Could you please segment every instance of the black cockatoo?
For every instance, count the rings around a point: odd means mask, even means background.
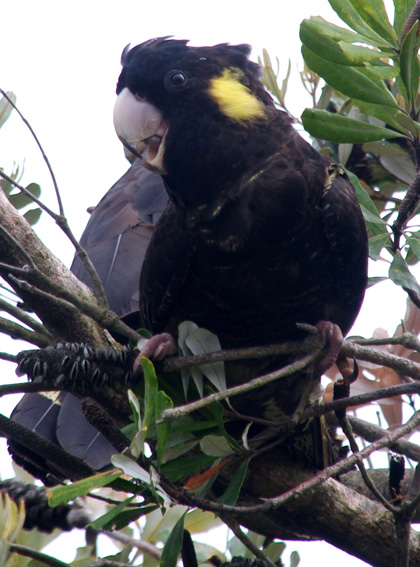
[[[298,135],[288,114],[277,109],[260,80],[259,66],[249,60],[250,46],[222,44],[210,47],[190,47],[188,41],[165,38],[151,40],[124,52],[122,59],[123,68],[118,81],[114,121],[118,137],[135,155],[143,154],[145,167],[162,175],[169,195],[170,201],[155,230],[143,266],[140,291],[140,308],[144,325],[155,334],[164,334],[146,353],[157,358],[172,350],[173,345],[166,334],[176,334],[178,325],[186,319],[217,334],[224,349],[261,345],[302,338],[305,334],[295,323],[324,326],[327,321],[346,334],[351,327],[361,306],[367,281],[367,238],[365,226],[353,187],[340,167],[321,155]],[[310,387],[307,373],[302,373],[254,391],[252,396],[231,399],[232,406],[242,414],[274,419],[293,414]],[[227,386],[237,385],[286,363],[285,358],[227,363]]]
[[[127,172],[111,188],[94,209],[80,241],[93,263],[103,284],[110,307],[121,317],[129,318],[138,327],[139,293],[139,281],[143,260],[155,225],[167,203],[167,196],[161,177],[143,168],[140,160],[136,159]],[[69,393],[61,392],[58,399],[39,394],[26,394],[15,408],[11,416],[13,420],[29,428],[48,440],[58,444],[70,453],[86,460],[93,469],[99,470],[109,465],[111,455],[117,451],[95,428],[86,421],[80,406],[80,400]],[[9,449],[15,461],[48,484],[50,480],[46,475],[50,472],[59,477],[66,475],[48,462],[43,455],[36,454],[10,440]],[[76,254],[70,270],[82,281],[91,286],[91,281],[80,260]]]

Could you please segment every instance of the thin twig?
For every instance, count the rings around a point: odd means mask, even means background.
[[[17,363],[17,356],[15,355],[9,354],[11,353],[0,352],[0,359],[11,362],[16,363]]]
[[[185,415],[192,412],[206,407],[212,403],[226,399],[252,390],[281,378],[289,376],[309,366],[315,359],[318,353],[315,353],[304,356],[299,360],[278,370],[262,376],[253,379],[245,384],[212,394],[195,402],[169,409],[163,411],[161,419],[157,421],[157,425],[167,422],[176,420]]]
[[[59,560],[55,558],[40,552],[26,546],[21,545],[13,543],[9,543],[9,551],[24,556],[29,557],[33,559],[50,567],[70,567],[70,565]]]
[[[197,366],[208,363],[215,363],[221,361],[226,361],[243,360],[257,358],[263,358],[280,355],[311,353],[323,346],[323,342],[319,334],[309,336],[303,340],[297,341],[290,341],[278,344],[274,344],[252,347],[225,350],[197,355],[174,357],[169,357],[162,362],[162,370],[165,372],[171,372],[193,366]]]
[[[411,217],[415,214],[420,202],[420,173],[417,173],[408,188],[405,196],[399,208],[398,217],[391,227],[394,235],[394,240],[393,247],[394,252],[400,249],[400,238],[402,233]]]
[[[199,355],[180,357],[169,357],[162,362],[162,371],[170,372],[184,368],[209,363],[214,363],[220,361],[244,360],[250,358],[263,358],[275,355],[309,353],[323,346],[318,336],[311,336],[302,341],[292,341],[280,344],[274,344],[262,346],[218,351]],[[359,339],[345,340],[340,354],[350,358],[354,356],[358,359],[372,362],[381,366],[388,366],[405,375],[420,379],[420,364],[378,349],[370,349],[362,345],[376,345],[401,344],[411,349],[420,351],[420,342],[414,334],[406,333],[398,337],[392,337],[388,339]]]
[[[382,503],[386,509],[388,509],[391,513],[395,514],[399,509],[388,502],[388,501],[376,487],[372,480],[371,480],[362,460],[359,455],[359,448],[354,437],[351,425],[347,417],[342,418],[344,419],[339,420],[339,424],[350,445],[350,447],[354,455],[357,456],[357,466],[366,485],[378,501]]]
[[[109,559],[103,559],[101,558],[89,564],[89,567],[136,567],[131,563],[129,563],[121,562]]]
[[[406,332],[400,335],[392,337],[378,338],[357,338],[347,339],[351,342],[363,346],[370,345],[368,346],[393,345],[402,345],[410,349],[420,352],[420,341],[417,335],[409,332]]]
[[[18,241],[12,236],[8,230],[6,230],[0,223],[0,231],[5,238],[10,242],[15,249],[19,251],[19,252],[27,263],[31,268],[35,269],[36,267],[32,259]],[[0,175],[2,173],[0,169]]]
[[[354,406],[364,405],[371,402],[392,397],[400,396],[406,394],[420,393],[420,383],[416,382],[412,382],[379,389],[373,392],[352,396],[346,398],[324,403],[305,409],[301,416],[304,418],[308,418],[326,414],[327,413]]]
[[[16,383],[10,384],[0,385],[0,397],[10,394],[27,393],[35,393],[40,392],[57,391],[57,385],[46,384],[39,382],[23,382],[21,383]]]
[[[0,177],[2,177],[39,205],[46,213],[50,215],[74,246],[83,265],[91,279],[94,291],[101,306],[108,307],[108,303],[103,285],[92,262],[86,252],[74,236],[69,226],[66,218],[62,214],[58,215],[48,207],[27,189],[18,183],[2,171],[0,169]],[[33,267],[34,267],[32,260],[28,263]],[[19,243],[17,243],[18,249],[21,250]]]
[[[136,341],[142,338],[139,334],[129,327],[113,312],[109,309],[98,306],[96,303],[82,299],[70,291],[65,287],[53,281],[37,269],[32,269],[27,267],[13,269],[14,272],[24,276],[26,280],[18,280],[12,276],[9,276],[18,286],[27,291],[42,297],[47,300],[53,302],[57,307],[64,306],[71,309],[77,308],[84,314],[89,316],[103,327],[111,331],[113,331]],[[28,283],[27,279],[41,284],[54,293],[49,293],[40,289],[38,285],[33,285]],[[0,262],[0,270],[3,266]]]
[[[29,197],[43,210],[57,222],[59,215],[53,211],[48,207],[38,198],[31,192],[5,173],[5,172],[0,170],[0,177],[4,178],[7,181],[24,194]]]
[[[13,101],[9,97],[6,92],[1,89],[0,88],[0,92],[2,95],[16,111],[20,117],[31,133],[38,147],[47,166],[49,172],[51,176],[61,216],[64,216],[64,211],[62,203],[61,198],[55,176],[47,156],[44,151],[42,146],[38,138],[27,119],[23,115]]]
[[[80,244],[73,234],[65,217],[60,217],[57,221],[58,225],[74,246],[78,256],[92,281],[93,289],[98,300],[100,307],[109,309],[109,305],[106,293],[102,281],[99,277],[95,267],[85,249]]]
[[[361,346],[351,341],[345,341],[339,354],[349,358],[355,357],[357,359],[371,362],[383,366],[388,366],[394,369],[397,373],[409,376],[418,380],[420,379],[420,364],[414,362],[406,358],[399,357],[390,353]]]
[[[40,297],[49,302],[50,308],[57,308],[64,307],[75,312],[79,311],[78,307],[74,303],[70,302],[65,299],[45,291],[34,285],[24,280],[21,280],[11,275],[9,275],[10,280],[12,281],[23,290],[32,294]]]
[[[8,313],[17,319],[39,333],[44,334],[52,341],[53,339],[47,329],[40,322],[36,320],[30,315],[25,311],[16,306],[1,298],[0,299],[0,309]]]
[[[352,455],[325,469],[310,479],[287,491],[283,495],[269,499],[264,499],[264,503],[248,506],[233,506],[210,501],[206,499],[194,496],[188,491],[168,486],[166,482],[163,489],[172,497],[176,498],[179,503],[191,506],[196,506],[202,509],[218,513],[229,513],[237,515],[245,515],[263,512],[268,512],[277,509],[291,500],[300,496],[308,491],[316,488],[332,477],[335,477],[349,470],[357,464],[358,459],[362,459],[366,458],[373,453],[390,445],[405,435],[409,434],[420,425],[420,412],[416,412],[407,423],[397,428],[391,432],[387,432],[387,435],[362,450],[357,455]]]
[[[15,322],[5,318],[0,317],[0,333],[6,334],[14,339],[20,339],[37,346],[41,348],[49,346],[53,341],[44,333],[40,333],[30,330]]]
[[[260,559],[273,567],[277,567],[275,563],[254,544],[249,538],[242,530],[240,524],[233,518],[226,514],[221,514],[220,518],[234,534],[238,540],[242,542],[245,547],[254,554],[256,558]]]
[[[378,426],[353,416],[348,416],[348,419],[351,424],[354,431],[357,435],[369,442],[375,441],[383,437],[387,434],[387,431]],[[402,454],[415,461],[420,461],[420,448],[417,444],[407,441],[404,439],[400,439],[400,440],[390,445],[390,449],[398,454]]]
[[[139,540],[131,537],[121,532],[103,530],[102,533],[115,540],[123,543],[132,545],[137,548],[144,553],[152,557],[158,561],[160,561],[161,557],[161,551],[152,544],[146,541]]]

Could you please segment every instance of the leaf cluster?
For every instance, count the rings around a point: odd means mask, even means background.
[[[420,102],[419,79],[420,74],[418,20],[410,17],[416,7],[416,0],[394,0],[395,15],[394,22],[390,22],[382,0],[330,0],[331,6],[348,27],[341,27],[326,21],[320,17],[312,17],[303,21],[300,28],[303,59],[313,75],[306,75],[306,82],[312,83],[320,77],[326,81],[322,93],[312,109],[306,109],[302,115],[302,123],[321,151],[346,166],[351,180],[355,187],[369,231],[370,258],[389,262],[388,277],[397,285],[411,292],[411,299],[420,292],[420,287],[408,266],[419,261],[420,255],[418,221],[415,217],[419,204],[416,190],[403,226],[393,238],[400,208],[404,208],[401,192],[406,192],[416,178],[420,153]],[[382,279],[371,279],[371,286]]]

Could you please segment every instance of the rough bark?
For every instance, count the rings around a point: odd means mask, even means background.
[[[53,338],[52,344],[59,342],[77,342],[84,343],[92,347],[105,349],[120,348],[120,346],[104,328],[93,319],[82,312],[70,302],[62,298],[67,295],[60,292],[29,268],[27,273],[17,275],[19,280],[24,280],[43,293],[21,286],[8,276],[13,272],[5,267],[0,267],[0,275],[6,279],[24,301],[38,316]],[[57,258],[52,253],[37,236],[29,224],[11,204],[0,188],[0,225],[4,230],[0,230],[0,263],[19,268],[28,267],[28,260],[19,248],[21,247],[39,271],[51,281],[71,293],[77,298],[93,306],[97,306],[96,298],[91,289],[77,279],[63,263]],[[111,403],[119,393],[124,407],[128,407],[125,387],[116,384],[112,390],[106,387],[95,393],[101,395],[102,401]],[[7,237],[6,232],[17,242],[17,246]],[[107,318],[107,313],[104,309],[104,318]],[[109,311],[109,316],[114,315]]]
[[[33,309],[57,341],[86,342],[93,346],[103,346],[113,344],[111,337],[91,319],[72,306],[62,301],[53,305],[45,297],[23,288],[8,278],[11,271],[3,268],[0,272],[2,276],[7,278],[9,282],[26,303]],[[0,224],[22,247],[38,269],[54,283],[62,286],[83,300],[96,303],[96,299],[92,291],[75,277],[51,252],[38,238],[29,224],[16,210],[10,203],[3,191],[0,190]],[[27,260],[20,251],[3,232],[0,232],[0,262],[18,268],[22,268],[28,265]],[[44,282],[40,282],[36,275],[28,273],[27,280],[46,292],[51,294],[51,289]],[[24,279],[19,274],[18,279]]]
[[[339,480],[330,478],[314,490],[309,491],[282,506],[277,511],[262,515],[252,513],[246,516],[241,515],[237,517],[241,524],[268,537],[285,537],[293,538],[292,534],[304,539],[321,539],[376,567],[395,567],[396,563],[395,551],[396,547],[395,524],[393,516],[383,505],[375,501],[363,483],[357,471],[345,475]],[[312,473],[298,468],[291,459],[286,458],[278,452],[252,461],[244,488],[253,497],[267,498],[283,493],[311,477]],[[412,529],[410,535],[410,567],[420,566],[420,536]],[[387,471],[377,471],[375,478],[378,487],[387,495]]]

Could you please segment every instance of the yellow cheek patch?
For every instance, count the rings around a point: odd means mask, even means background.
[[[231,68],[224,70],[222,74],[218,77],[211,79],[210,83],[209,94],[217,104],[222,113],[234,121],[243,121],[252,120],[258,118],[267,118],[263,104],[240,80],[244,75],[239,69]]]

